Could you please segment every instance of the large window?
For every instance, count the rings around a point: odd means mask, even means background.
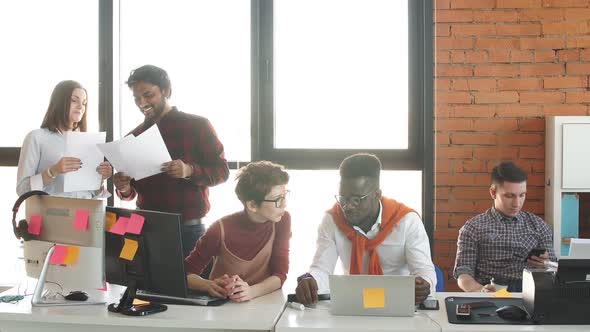
[[[339,178],[337,170],[288,170],[290,181],[288,187],[291,191],[287,209],[290,213],[292,218],[292,230],[289,274],[284,288],[291,292],[294,288],[297,276],[307,272],[315,250],[316,230],[325,213],[335,202],[334,195],[338,193],[338,184]],[[384,171],[381,176],[381,186],[386,196],[403,202],[420,213],[422,209],[421,186],[422,178],[421,171]],[[234,178],[236,172],[232,170],[229,181],[217,187],[212,188],[210,198],[213,207],[205,219],[207,225],[231,212],[238,211],[242,207],[234,192],[235,184]],[[339,263],[336,269],[340,269]]]
[[[408,170],[421,170],[425,167],[424,152],[424,113],[426,97],[423,76],[425,70],[424,49],[426,44],[424,23],[425,1],[353,0],[284,0],[262,1],[257,9],[260,25],[258,73],[261,100],[260,104],[261,134],[265,139],[260,142],[261,156],[300,168],[335,168],[344,157],[361,150],[377,154],[387,169]]]
[[[172,82],[172,103],[182,111],[208,117],[224,145],[231,172],[228,182],[212,188],[210,198],[212,208],[204,223],[209,224],[222,216],[242,208],[234,193],[236,169],[253,160],[270,160],[284,164],[291,175],[290,188],[293,193],[288,208],[293,218],[291,265],[287,287],[291,289],[296,276],[309,268],[315,246],[316,228],[338,189],[338,165],[345,156],[362,151],[377,153],[384,165],[381,185],[384,195],[401,201],[422,213],[428,233],[432,232],[432,136],[430,118],[431,55],[430,16],[430,0],[215,0],[104,0],[86,1],[64,0],[29,0],[0,4],[0,29],[11,32],[0,35],[3,48],[16,51],[0,53],[0,63],[9,79],[0,82],[0,88],[10,95],[6,109],[12,121],[4,123],[0,157],[0,178],[5,183],[15,182],[18,149],[25,134],[40,124],[53,86],[61,79],[77,79],[89,89],[89,131],[106,130],[108,138],[119,139],[144,120],[125,82],[131,70],[145,64],[157,65],[167,70]],[[15,265],[11,232],[6,231],[0,249],[3,266]],[[16,199],[12,186],[1,194],[8,203]],[[133,208],[134,202],[118,202],[114,204]],[[10,281],[3,272],[0,283]],[[35,13],[26,9],[36,7]]]
[[[3,112],[5,121],[0,123],[0,131],[2,135],[0,142],[0,165],[8,166],[0,168],[0,180],[4,185],[0,195],[6,206],[1,206],[6,215],[16,199],[16,170],[20,147],[26,134],[32,130],[40,127],[49,103],[51,92],[58,82],[69,79],[79,81],[88,90],[88,101],[87,118],[89,131],[98,131],[98,85],[99,62],[98,57],[98,0],[91,1],[65,0],[53,1],[37,0],[0,2],[0,44],[2,48],[0,55],[0,68],[3,78],[0,82],[0,90],[3,96]],[[3,268],[0,278],[0,284],[16,282],[22,273],[17,259],[19,246],[7,221],[2,229],[0,241],[0,264]],[[18,218],[23,218],[25,213],[21,212]]]
[[[33,129],[39,128],[47,108],[52,90],[58,82],[69,79],[78,81],[87,89],[89,102],[88,113],[89,131],[98,131],[98,1],[61,0],[57,1],[26,0],[0,3],[0,40],[3,50],[0,54],[0,66],[4,79],[0,80],[0,89],[4,97],[4,112],[11,121],[3,121],[0,125],[0,129],[3,134],[0,147],[20,147],[26,134]]]
[[[120,67],[118,87],[120,91],[119,119],[120,131],[115,133],[116,138],[126,134],[143,120],[143,116],[135,106],[131,92],[125,83],[131,70],[146,64],[152,64],[165,69],[169,74],[172,85],[171,103],[184,112],[205,116],[211,121],[225,147],[226,157],[231,160],[250,161],[250,80],[250,2],[241,0],[191,0],[120,0],[120,54]]]
[[[425,109],[428,98],[422,75],[426,72],[423,43],[429,43],[424,34],[425,9],[422,1],[357,0],[262,0],[254,10],[260,39],[255,41],[256,50],[255,64],[258,68],[255,87],[259,88],[260,133],[259,158],[277,161],[292,169],[290,186],[293,194],[289,207],[293,218],[293,233],[291,249],[291,265],[286,289],[293,289],[296,275],[307,271],[315,250],[316,229],[325,211],[334,204],[333,196],[338,190],[338,165],[345,156],[362,151],[376,153],[384,165],[381,183],[382,193],[410,206],[423,215],[428,232],[432,223],[428,198],[423,189],[430,181],[427,175],[430,161],[425,156]]]
[[[406,1],[376,0],[275,0],[274,5],[273,67],[274,81],[275,149],[408,149],[408,10]]]

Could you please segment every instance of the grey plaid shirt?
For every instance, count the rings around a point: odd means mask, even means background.
[[[548,250],[550,260],[556,261],[556,257],[553,249],[552,232],[541,218],[531,213],[522,211],[518,213],[516,217],[508,217],[500,213],[495,208],[491,208],[485,212],[474,217],[466,222],[459,233],[454,273],[455,279],[461,274],[471,275],[478,282],[485,285],[489,283],[492,276],[497,280],[522,280],[523,269],[527,266],[526,260],[529,252],[534,248],[543,248]]]

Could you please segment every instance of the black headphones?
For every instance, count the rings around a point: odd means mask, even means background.
[[[17,226],[16,220],[16,216],[21,203],[31,196],[35,196],[37,195],[41,196],[46,195],[50,195],[43,191],[30,191],[20,196],[15,203],[13,209],[12,208],[13,214],[12,221],[13,231],[17,239],[21,239],[21,238],[25,241],[29,241],[35,237],[35,235],[28,233],[28,223],[26,219],[20,220]]]

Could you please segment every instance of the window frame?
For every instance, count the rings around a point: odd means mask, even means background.
[[[362,151],[375,154],[380,158],[384,170],[422,170],[422,218],[432,246],[434,223],[433,202],[434,198],[433,187],[434,158],[433,93],[433,30],[432,2],[427,0],[408,0],[408,48],[409,52],[408,93],[408,149],[371,149]],[[273,0],[252,0],[253,34],[253,51],[252,55],[253,69],[253,96],[252,123],[258,125],[252,128],[253,145],[256,137],[256,145],[253,149],[253,160],[265,159],[275,161],[293,169],[337,169],[341,161],[347,156],[361,151],[356,149],[278,149],[274,147],[274,134],[275,130],[273,84]]]
[[[273,160],[291,167],[306,169],[314,169],[337,168],[341,160],[351,154],[356,153],[360,149],[279,149],[274,147],[275,124],[273,104],[274,98],[273,63],[273,0],[259,0],[259,7],[253,9],[253,14],[260,18],[259,37],[258,52],[252,55],[258,57],[256,64],[260,70],[256,78],[259,89],[260,102],[259,106],[260,132],[259,137],[266,138],[259,141],[259,152],[262,159]],[[375,154],[380,158],[385,169],[396,170],[422,170],[425,162],[424,153],[425,137],[423,133],[424,125],[423,101],[425,97],[425,92],[421,87],[423,79],[421,75],[414,75],[423,71],[423,49],[421,44],[422,38],[422,19],[421,10],[424,5],[423,1],[409,1],[408,3],[409,19],[409,77],[408,122],[409,126],[408,149],[364,149],[363,151]]]
[[[408,0],[409,16],[409,110],[409,138],[407,150],[363,150],[377,155],[381,159],[384,170],[421,170],[423,175],[422,187],[423,197],[423,220],[432,245],[434,224],[433,201],[434,142],[433,125],[433,30],[432,3],[428,0]],[[251,56],[251,71],[252,75],[251,96],[251,160],[272,160],[283,164],[288,168],[305,170],[336,169],[343,158],[360,150],[349,149],[274,149],[273,142],[274,135],[272,61],[272,22],[273,4],[272,0],[251,0]],[[112,141],[113,135],[114,79],[119,76],[114,75],[115,59],[118,55],[114,54],[115,46],[114,11],[114,6],[118,6],[118,0],[99,0],[99,111],[99,130],[107,132],[107,141]],[[0,147],[0,166],[17,166],[21,147]],[[248,161],[229,161],[230,168],[236,169]],[[108,180],[108,190],[113,191],[112,179]],[[108,203],[113,204],[112,196]]]

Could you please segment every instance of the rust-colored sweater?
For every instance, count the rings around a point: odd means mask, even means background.
[[[223,222],[225,246],[234,255],[245,260],[252,260],[256,255],[266,244],[272,236],[272,220],[261,224],[250,221],[245,211],[241,211],[222,218]],[[210,261],[219,254],[221,246],[221,228],[218,220],[208,228],[206,232],[197,242],[195,247],[185,261],[186,273],[200,274]],[[269,266],[271,275],[277,276],[283,284],[286,279],[289,266],[289,242],[291,235],[291,220],[289,212],[285,212],[281,220],[275,226],[275,234]]]

